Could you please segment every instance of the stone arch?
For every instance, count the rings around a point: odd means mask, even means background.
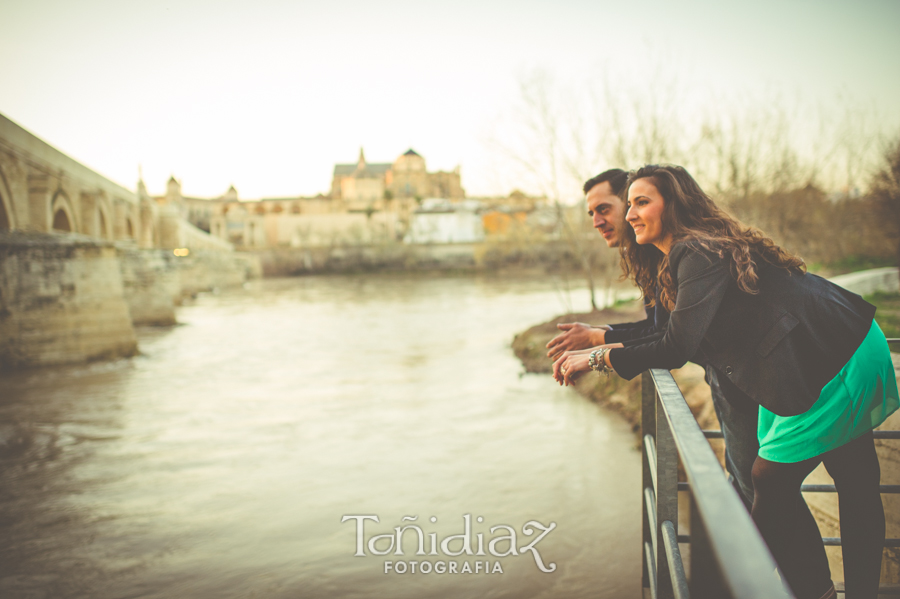
[[[126,233],[127,237],[131,239],[135,239],[135,228],[133,224],[133,218],[129,215],[125,217],[125,223]]]
[[[51,209],[50,213],[51,223],[50,231],[71,232],[77,232],[77,222],[74,216],[74,211],[68,198],[63,191],[58,191],[51,202]]]
[[[7,215],[7,211],[5,206],[5,202],[0,201],[0,231],[6,231],[11,230],[11,226],[9,217]]]
[[[112,212],[106,201],[99,201],[96,207],[96,216],[95,214],[97,236],[106,240],[110,240],[114,238]]]
[[[97,215],[97,228],[98,236],[104,239],[109,239],[108,219],[104,216],[104,212],[99,206],[96,211]]]
[[[0,231],[6,231],[16,229],[15,215],[12,209],[11,196],[5,175],[0,168]]]
[[[69,216],[64,209],[57,209],[53,216],[52,228],[54,231],[67,232],[72,232],[73,230]]]

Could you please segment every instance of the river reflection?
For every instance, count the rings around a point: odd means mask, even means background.
[[[180,327],[139,331],[141,356],[120,362],[3,375],[0,406],[0,597],[199,597],[640,597],[640,457],[628,425],[542,375],[526,375],[508,347],[514,333],[565,309],[560,294],[546,280],[381,275],[262,280],[240,290],[204,295],[178,312]],[[556,563],[556,572],[542,573],[531,555],[468,557],[502,564],[503,574],[383,574],[385,560],[467,561],[466,557],[415,556],[415,533],[405,536],[406,556],[355,556],[355,522],[340,523],[349,514],[376,514],[381,523],[366,523],[366,536],[391,532],[405,515],[439,538],[463,532],[463,514],[472,514],[473,535],[483,533],[486,551],[492,525],[507,524],[519,532],[529,519],[557,526],[536,546],[545,563]],[[588,305],[584,290],[572,295],[575,307]],[[519,536],[520,547],[536,538]]]

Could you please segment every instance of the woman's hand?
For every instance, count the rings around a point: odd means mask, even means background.
[[[612,349],[624,347],[621,343],[616,343],[586,349],[578,351],[568,351],[563,353],[553,364],[553,378],[561,385],[567,385],[574,384],[576,378],[585,372],[590,370],[589,359],[591,353],[604,347]],[[608,352],[605,358],[606,365],[609,365],[608,356]]]
[[[565,352],[553,363],[553,378],[561,385],[565,385],[574,384],[574,379],[582,373],[590,369],[588,360],[592,350],[570,351]]]

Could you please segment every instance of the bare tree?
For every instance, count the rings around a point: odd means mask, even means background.
[[[580,113],[572,104],[561,99],[551,77],[545,71],[537,71],[519,80],[519,106],[515,108],[516,138],[513,142],[503,142],[493,139],[491,144],[515,164],[529,177],[532,183],[554,206],[558,226],[580,264],[588,286],[592,308],[598,310],[593,266],[596,260],[596,241],[584,236],[584,217],[573,218],[564,199],[570,199],[582,182],[590,176],[583,152],[587,142],[583,134],[585,130]]]
[[[537,71],[520,79],[518,102],[512,111],[514,125],[501,140],[493,139],[492,145],[556,206],[560,231],[581,264],[596,309],[597,270],[611,283],[618,269],[609,267],[590,228],[583,210],[574,212],[583,219],[565,217],[570,206],[581,200],[581,182],[610,167],[633,168],[650,162],[676,163],[686,167],[711,194],[745,223],[758,226],[791,246],[834,259],[836,244],[826,247],[820,235],[849,213],[832,207],[835,198],[865,195],[861,183],[877,159],[879,116],[844,95],[835,102],[814,104],[772,89],[749,97],[718,97],[691,89],[673,75],[675,71],[661,66],[635,84],[607,69],[568,86],[560,85],[547,71]],[[897,236],[900,241],[900,210],[898,206]]]

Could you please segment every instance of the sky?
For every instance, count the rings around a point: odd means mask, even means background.
[[[362,146],[369,162],[390,162],[411,147],[425,157],[429,171],[459,168],[468,195],[508,194],[520,182],[512,161],[497,150],[498,122],[506,122],[521,100],[520,81],[538,71],[551,74],[555,81],[578,83],[609,73],[640,88],[648,73],[661,66],[700,97],[741,98],[771,90],[821,102],[840,97],[845,106],[876,113],[886,136],[900,131],[900,7],[898,0],[707,2],[506,1],[470,0],[443,2],[388,0],[382,2],[269,0],[246,2],[192,0],[141,2],[122,0],[4,0],[0,6],[0,112],[80,162],[133,190],[140,168],[150,193],[161,194],[170,175],[180,179],[185,195],[215,198],[233,184],[243,199],[328,193],[334,163],[354,163]]]

